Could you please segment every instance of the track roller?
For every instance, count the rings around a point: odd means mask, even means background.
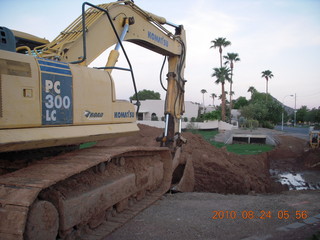
[[[29,212],[29,215],[26,227],[25,236],[25,240],[35,240],[39,239],[54,240],[56,239],[58,232],[59,224],[58,213],[56,209],[53,204],[47,201],[36,201],[32,206]]]

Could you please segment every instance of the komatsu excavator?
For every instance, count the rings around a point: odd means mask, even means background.
[[[181,146],[185,141],[181,135],[181,117],[184,111],[184,73],[186,50],[186,40],[183,26],[170,23],[166,19],[144,11],[131,1],[124,0],[106,4],[94,5],[86,2],[82,6],[82,15],[51,42],[28,34],[0,27],[0,217],[0,239],[100,239],[120,226],[169,190],[174,170],[181,164],[179,157]],[[112,71],[129,71],[133,77],[131,64],[128,60],[128,69],[116,65],[120,51],[128,58],[122,43],[128,41],[168,57],[167,92],[164,112],[165,119],[163,136],[158,137],[160,147],[143,147],[139,146],[121,147],[95,146],[84,149],[75,149],[62,153],[56,153],[57,148],[65,150],[67,146],[133,134],[139,130],[136,121],[136,109],[131,102],[117,100],[115,93],[115,83],[112,77]],[[88,67],[101,53],[114,45],[107,62],[102,68],[92,68]],[[175,27],[175,34],[168,31],[165,24]]]

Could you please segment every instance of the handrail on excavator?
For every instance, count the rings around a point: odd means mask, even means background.
[[[97,68],[100,69],[116,69],[121,70],[130,71],[133,84],[136,97],[137,100],[135,104],[137,108],[136,114],[138,115],[140,106],[140,102],[138,97],[136,84],[132,66],[121,40],[119,36],[113,23],[109,13],[108,10],[92,4],[88,2],[84,2],[82,5],[82,21],[83,51],[83,55],[81,60],[70,62],[72,64],[78,64],[84,62],[86,59],[86,24],[85,19],[86,21],[85,6],[87,5],[98,10],[103,12],[107,14],[108,19],[117,39],[119,45],[120,45],[129,66],[129,68],[111,67],[107,67]]]

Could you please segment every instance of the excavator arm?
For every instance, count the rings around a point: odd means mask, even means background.
[[[181,140],[181,117],[184,112],[184,84],[185,86],[184,74],[186,50],[186,40],[185,31],[182,25],[176,25],[169,22],[164,18],[155,15],[145,11],[135,5],[132,1],[126,0],[112,3],[95,6],[89,3],[83,3],[82,9],[83,13],[54,40],[50,43],[36,49],[40,57],[55,59],[62,61],[74,63],[82,65],[88,65],[107,49],[116,43],[115,49],[111,51],[106,65],[105,70],[111,72],[117,62],[119,55],[119,49],[123,48],[122,41],[128,41],[134,43],[150,50],[168,57],[169,71],[167,75],[167,90],[165,107],[164,111],[166,118],[166,123],[163,137],[158,139],[162,142],[162,145],[171,147]],[[175,32],[174,34],[169,31],[162,25],[167,24],[175,27]],[[92,7],[85,10],[86,5]]]

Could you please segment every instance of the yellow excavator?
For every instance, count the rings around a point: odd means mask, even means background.
[[[185,141],[181,135],[181,118],[184,111],[184,74],[186,50],[186,38],[183,26],[168,22],[165,18],[157,16],[141,9],[131,1],[124,0],[106,4],[96,5],[85,2],[82,6],[82,15],[64,30],[52,42],[21,32],[0,27],[0,217],[0,239],[100,239],[120,226],[169,190],[174,170],[186,163],[180,159],[181,146]],[[134,76],[130,62],[122,43],[124,41],[131,42],[167,57],[168,61],[164,132],[157,139],[160,143],[160,147],[143,147],[139,146],[121,147],[95,146],[83,149],[71,147],[83,143],[131,135],[137,132],[136,111],[139,107],[139,101],[136,108],[131,102],[117,100],[115,92],[115,83],[112,77],[112,71],[129,71],[133,79],[133,87],[136,91]],[[115,44],[104,67],[96,68],[88,67],[100,54]],[[121,51],[128,61],[128,68],[115,66]],[[172,26],[176,31],[172,34],[164,25]]]
[[[320,148],[320,131],[313,130],[309,132],[309,144],[312,149]]]

